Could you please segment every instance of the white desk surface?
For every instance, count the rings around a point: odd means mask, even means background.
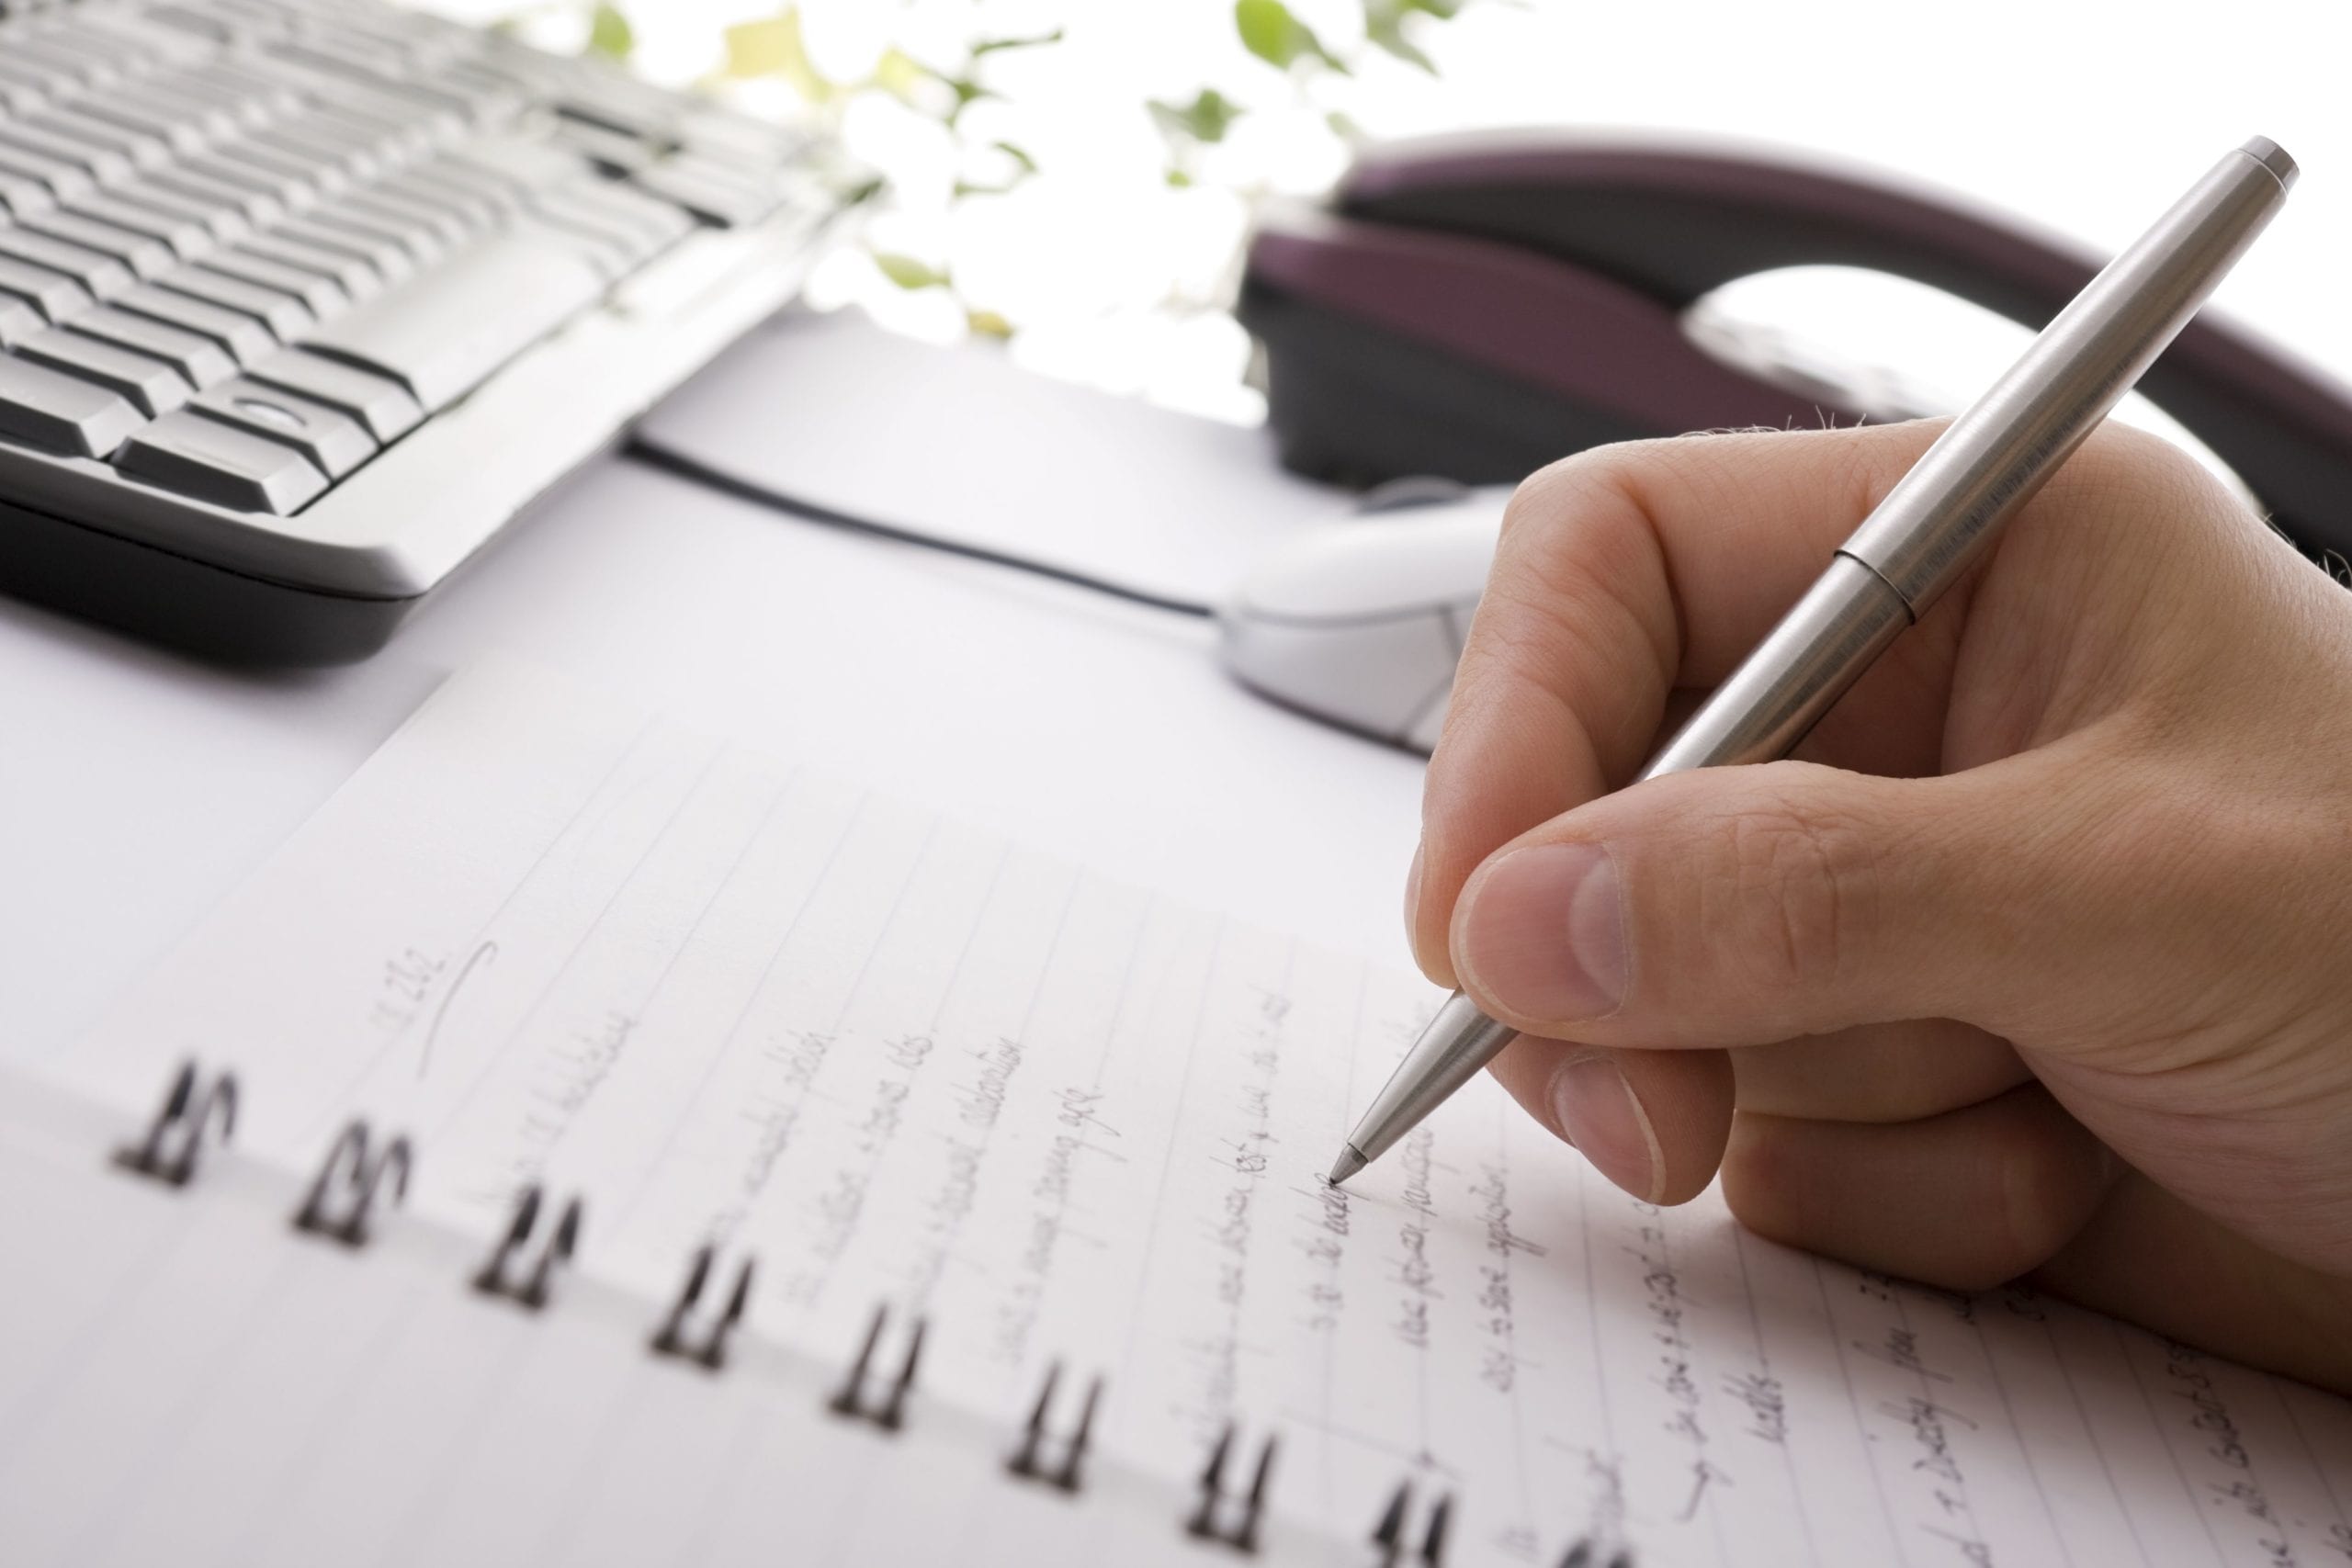
[[[268,852],[449,672],[494,648],[643,694],[703,720],[1190,900],[1404,966],[1400,886],[1417,831],[1419,760],[1281,713],[1239,690],[1216,667],[1212,627],[959,561],[826,531],[614,459],[590,469],[414,615],[381,655],[344,670],[259,675],[221,671],[0,598],[0,1061],[38,1060],[62,1049]],[[781,432],[769,460],[797,451],[810,487],[846,508],[865,473],[877,511],[1017,542],[1031,521],[1040,540],[1146,581],[1204,589],[1286,531],[1322,520],[1340,505],[1276,471],[1263,437],[1028,379],[981,350],[938,351],[885,339],[859,322],[785,321],[681,396],[771,415]]]

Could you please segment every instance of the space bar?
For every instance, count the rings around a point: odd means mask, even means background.
[[[401,381],[427,411],[439,411],[471,390],[511,357],[594,302],[605,287],[594,268],[558,241],[512,233],[492,236],[323,324],[304,339],[302,346]]]

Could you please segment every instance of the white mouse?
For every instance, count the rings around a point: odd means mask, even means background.
[[[1475,489],[1410,480],[1368,498],[1369,515],[1317,528],[1266,560],[1240,584],[1220,614],[1223,663],[1238,682],[1277,703],[1365,735],[1426,753],[1433,748],[1442,727],[1457,662],[1493,558],[1510,487]]]

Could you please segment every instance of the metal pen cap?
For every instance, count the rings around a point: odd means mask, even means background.
[[[1833,557],[1823,575],[1651,761],[1639,778],[1784,757],[1888,647],[1992,544],[2001,527],[2111,411],[2177,333],[2277,212],[2299,170],[2276,142],[2256,137],[2226,156],[2051,321],[2013,367],[1951,423]],[[1515,1033],[1456,991],[1442,1008],[1351,1133],[1328,1179],[1343,1182],[1387,1149],[1498,1054]]]

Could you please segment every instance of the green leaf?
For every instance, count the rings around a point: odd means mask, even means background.
[[[722,35],[725,52],[724,74],[734,79],[778,76],[808,103],[823,103],[833,96],[835,86],[818,73],[809,61],[804,45],[798,7],[789,6],[775,17],[727,27]]]
[[[635,39],[633,28],[625,15],[608,0],[599,0],[593,12],[587,51],[617,61],[627,61],[633,51]]]
[[[967,328],[976,335],[1002,340],[1012,338],[1014,330],[1009,320],[997,311],[982,309],[968,309],[967,312]]]
[[[1037,173],[1037,165],[1033,156],[1018,145],[1001,140],[989,143],[991,147],[1011,158],[1019,167],[1024,175]]]
[[[1185,170],[1170,166],[1165,173],[1165,183],[1171,188],[1189,188],[1194,185],[1193,177]]]
[[[917,259],[901,254],[876,252],[873,259],[888,280],[902,289],[912,290],[945,286],[949,280],[946,273]]]
[[[1432,75],[1438,74],[1435,63],[1425,52],[1405,37],[1399,28],[1393,22],[1384,27],[1368,27],[1366,36],[1368,41],[1394,57],[1417,67]]]
[[[1434,75],[1438,71],[1433,62],[1404,31],[1406,18],[1417,13],[1441,21],[1457,16],[1464,0],[1363,0],[1366,41],[1392,55]]]
[[[1295,18],[1283,0],[1236,0],[1234,14],[1237,30],[1245,48],[1251,53],[1284,71],[1303,58],[1313,58],[1340,73],[1347,73],[1347,66],[1326,49],[1312,29]]]
[[[955,126],[961,115],[974,101],[1001,96],[968,77],[941,77],[954,96],[954,101],[945,117],[945,122],[951,127]]]
[[[1361,126],[1341,111],[1332,110],[1325,115],[1327,126],[1337,136],[1351,145],[1361,143],[1367,140],[1366,134]]]
[[[1188,105],[1177,105],[1157,100],[1148,101],[1147,107],[1156,123],[1166,132],[1207,144],[1222,141],[1231,125],[1242,114],[1242,108],[1211,87],[1199,92]]]
[[[984,39],[972,46],[971,53],[976,58],[989,53],[1011,50],[1035,48],[1059,42],[1064,35],[1064,30],[1058,27],[1046,33],[1024,37],[1015,37]]]

